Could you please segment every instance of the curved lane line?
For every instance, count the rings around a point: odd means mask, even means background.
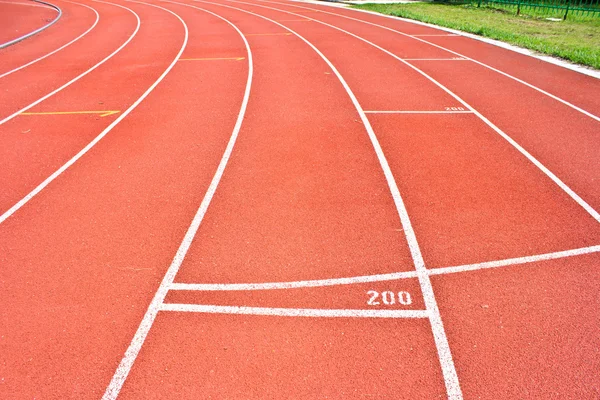
[[[595,120],[600,122],[600,117],[593,114],[565,100],[542,89],[521,79],[500,70],[489,65],[464,55],[416,36],[405,33],[385,26],[332,12],[318,10],[320,12],[356,21],[381,28],[419,41],[459,56],[482,66],[516,81],[529,87],[564,104],[565,105],[578,111]],[[314,10],[314,8],[300,6],[284,3],[275,2],[266,0],[256,0],[263,2],[283,5],[300,8]],[[386,16],[376,13],[371,13],[374,15],[386,17]],[[413,23],[415,22],[402,19],[403,22]],[[436,26],[435,28],[440,28]]]
[[[91,149],[146,98],[154,88],[158,85],[179,59],[187,41],[187,28],[186,30],[186,42],[176,57],[165,71],[131,106],[118,117],[97,136],[73,157],[47,178],[33,190],[18,202],[0,216],[0,224],[1,224],[29,201],[65,171],[77,161]],[[138,19],[138,26],[132,36],[114,53],[110,57],[115,54],[131,40],[139,28],[140,24],[138,15],[134,13]]]
[[[416,271],[403,272],[353,277],[298,281],[259,283],[229,283],[225,284],[211,283],[206,284],[186,283],[174,283],[170,285],[169,290],[196,291],[241,291],[287,289],[320,287],[357,284],[408,279],[417,277]],[[600,245],[591,246],[563,251],[507,259],[455,266],[428,269],[427,273],[431,276],[465,272],[516,265],[527,264],[542,261],[557,259],[600,252]]]
[[[486,124],[506,140],[556,184],[598,222],[600,222],[600,214],[567,185],[532,155],[513,139],[465,101],[442,84],[409,62],[399,57],[393,53],[357,35],[338,27],[304,15],[303,17],[331,28],[347,34],[368,44],[382,51],[408,66],[426,78],[454,98],[464,106],[470,110]],[[299,14],[275,8],[240,1],[230,0],[226,0],[230,2],[245,4],[277,11],[291,15],[300,16]]]
[[[600,252],[600,245],[551,253],[547,253],[538,255],[521,257],[508,259],[456,266],[433,269],[429,270],[429,275],[439,275],[464,272],[515,265],[530,263],[540,261],[550,260]]]
[[[418,242],[394,177],[383,151],[363,109],[345,80],[340,73],[324,54],[308,40],[290,28],[278,22],[247,10],[221,4],[195,0],[200,2],[234,9],[269,21],[279,26],[293,34],[315,51],[334,73],[346,91],[356,110],[359,115],[376,154],[395,204],[405,235],[414,264],[426,307],[429,314],[429,318],[447,393],[449,400],[462,400],[462,393],[440,313]],[[270,8],[264,6],[257,7]],[[233,2],[247,4],[242,2]]]
[[[193,240],[213,197],[230,157],[238,136],[245,114],[250,94],[253,75],[253,60],[249,44],[241,31],[232,23],[223,17],[204,9],[181,3],[176,3],[195,8],[213,15],[224,21],[234,28],[243,40],[248,56],[248,77],[240,110],[230,138],[221,160],[202,201],[178,249],[135,334],[107,388],[102,398],[104,400],[112,400],[116,399],[132,367],[154,321],[163,304],[170,285],[173,281]],[[179,18],[185,28],[185,41],[179,55],[182,53],[188,38],[188,30],[184,21],[172,11],[163,8]]]
[[[92,10],[96,14],[96,19],[92,26],[82,34],[66,44],[43,56],[29,62],[23,65],[5,73],[0,74],[0,78],[2,78],[13,73],[29,66],[48,57],[65,48],[78,40],[84,36],[92,30],[96,26],[99,21],[99,15],[97,11],[93,8],[87,5],[68,1],[70,3],[79,5],[87,8]]]
[[[17,43],[30,37],[50,27],[60,19],[62,15],[62,11],[59,7],[49,3],[39,0],[32,0],[39,3],[44,4],[57,11],[58,13],[57,17],[49,23],[35,30],[20,37],[4,43],[0,45],[0,49],[2,49]]]
[[[118,4],[106,2],[98,0],[94,0],[94,1],[119,7],[127,10],[133,14],[137,21],[137,25],[134,31],[124,43],[112,53],[89,69],[53,91],[16,112],[1,120],[0,121],[0,126],[17,116],[21,113],[26,111],[59,92],[93,71],[111,58],[124,48],[135,36],[139,30],[140,26],[140,17],[132,10]],[[0,224],[3,220],[0,216]]]
[[[416,270],[401,272],[353,277],[312,280],[281,282],[249,283],[172,283],[169,290],[194,291],[242,291],[265,290],[286,289],[307,288],[355,284],[388,281],[416,278],[418,277]]]

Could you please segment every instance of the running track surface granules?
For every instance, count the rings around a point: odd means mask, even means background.
[[[63,14],[48,28],[0,51],[0,289],[4,303],[0,312],[0,399],[38,399],[284,399],[600,399],[600,117],[600,80],[537,59],[432,27],[322,3],[279,0],[51,1]],[[0,2],[0,41],[7,42],[48,24],[58,13],[47,5],[21,0]]]

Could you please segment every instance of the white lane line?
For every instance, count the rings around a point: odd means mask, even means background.
[[[38,3],[46,5],[50,8],[54,9],[58,13],[56,17],[49,23],[37,29],[22,36],[4,43],[0,44],[0,49],[2,49],[10,46],[28,38],[37,34],[48,28],[57,22],[62,16],[62,11],[59,7],[49,3],[39,0],[32,0]]]
[[[471,264],[450,267],[438,268],[429,270],[429,275],[439,275],[464,272],[515,265],[537,262],[541,261],[557,259],[600,252],[600,245],[550,253],[508,259]]]
[[[312,280],[285,282],[255,283],[214,284],[172,283],[169,288],[171,290],[203,291],[236,291],[259,290],[287,289],[331,286],[373,282],[390,281],[417,277],[417,271],[408,271],[402,272],[345,278],[339,278],[316,280]]]
[[[88,29],[79,36],[72,40],[66,44],[43,56],[29,62],[25,64],[10,71],[0,74],[0,78],[2,78],[13,73],[29,66],[48,57],[65,48],[78,40],[84,36],[92,30],[96,26],[99,21],[99,15],[97,11],[93,8],[87,5],[68,1],[70,3],[79,5],[87,8],[91,10],[95,13],[96,17],[95,21],[89,29]]]
[[[321,317],[364,318],[426,318],[430,316],[427,310],[373,310],[351,309],[314,309],[280,308],[250,307],[242,306],[228,306],[185,304],[179,304],[165,303],[160,306],[160,311],[186,312],[220,314],[256,315],[267,316],[304,317]]]
[[[215,16],[233,27],[243,40],[248,56],[248,76],[241,107],[229,141],[222,158],[202,201],[176,253],[135,334],[102,398],[104,400],[112,400],[116,399],[129,373],[167,294],[170,286],[174,279],[186,255],[214,195],[230,157],[242,124],[250,95],[253,75],[253,62],[251,50],[247,40],[237,26],[228,20],[208,10],[182,3],[170,2],[198,9]],[[177,16],[185,28],[185,41],[177,57],[181,56],[188,39],[188,29],[184,21],[172,11],[164,9]]]
[[[305,17],[313,21],[347,34],[360,40],[378,49],[403,63],[436,85],[478,116],[481,120],[507,141],[539,169],[565,192],[598,222],[600,222],[600,214],[585,201],[567,185],[532,155],[522,147],[518,143],[460,97],[426,73],[400,57],[370,41],[350,32],[338,27],[310,17]],[[297,15],[295,13],[270,7],[254,4],[254,6],[270,9],[293,15]],[[238,2],[232,0],[227,1]]]
[[[68,82],[51,92],[16,112],[1,120],[0,121],[0,125],[1,125],[19,115],[19,114],[28,110],[74,83],[93,71],[111,58],[124,48],[135,36],[139,30],[140,26],[140,18],[133,10],[115,3],[106,2],[98,0],[92,0],[94,1],[111,5],[126,9],[134,15],[137,21],[137,25],[135,29],[128,39],[118,48],[113,52],[101,61]]]
[[[412,111],[408,110],[371,110],[369,111],[363,111],[367,114],[472,114],[473,112],[469,110],[443,111],[438,111],[416,110]]]
[[[416,36],[417,35],[412,35],[381,25],[337,13],[320,10],[320,12],[356,21],[381,28],[422,42],[469,60],[491,70],[525,85],[545,95],[550,97],[559,102],[580,112],[597,121],[600,121],[600,117],[593,114],[565,100],[542,89],[521,79],[500,70],[482,62],[459,53]],[[265,0],[256,0],[263,2],[283,5],[293,7],[311,10],[315,8],[294,5],[292,4],[276,2]],[[364,10],[361,10],[351,9],[360,12],[364,12],[382,17],[395,18],[377,13]],[[415,21],[400,19],[405,22],[415,23]]]
[[[295,35],[313,49],[327,64],[335,74],[349,96],[359,115],[367,132],[377,156],[398,212],[415,266],[427,310],[429,311],[429,317],[449,399],[462,399],[462,394],[449,346],[431,283],[421,253],[420,249],[407,212],[391,170],[381,147],[364,111],[347,83],[339,72],[326,56],[308,40],[293,30],[278,22],[261,15],[239,8],[218,4],[220,6],[232,8],[267,20],[280,26]],[[236,1],[230,1],[234,3],[244,4],[281,11],[274,8]],[[289,14],[298,15],[293,13],[282,11]]]
[[[243,291],[323,287],[329,286],[357,284],[417,278],[417,271],[402,272],[373,275],[342,278],[285,282],[255,283],[202,284],[192,283],[172,283],[168,289],[172,290],[197,291]],[[499,260],[456,266],[428,269],[427,274],[431,276],[474,271],[478,270],[533,263],[548,260],[558,259],[600,252],[600,245],[586,247],[549,253]]]

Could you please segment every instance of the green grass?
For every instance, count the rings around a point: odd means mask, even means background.
[[[514,10],[483,7],[477,8],[477,4],[423,3],[413,3],[409,4],[366,4],[353,7],[430,23],[463,31],[499,40],[546,54],[562,58],[572,62],[600,69],[600,17],[591,18],[574,15],[565,21],[558,22],[546,21],[544,17],[528,15],[516,16]]]

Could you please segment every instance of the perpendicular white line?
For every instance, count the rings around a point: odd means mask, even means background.
[[[402,272],[352,277],[285,282],[253,283],[173,283],[169,286],[169,290],[196,291],[244,291],[307,288],[357,284],[408,279],[417,277],[416,271]],[[558,259],[600,252],[600,245],[534,255],[455,266],[427,269],[427,274],[431,276],[473,271],[485,269],[525,264],[548,260]]]
[[[0,125],[1,125],[14,118],[19,115],[19,114],[28,110],[74,83],[76,82],[93,71],[103,64],[119,52],[135,37],[139,30],[140,26],[140,20],[138,15],[133,10],[115,3],[106,2],[98,0],[92,0],[102,3],[104,3],[126,9],[134,15],[137,21],[137,24],[135,29],[128,39],[119,47],[113,52],[102,60],[90,68],[71,80],[25,107],[10,115],[1,120],[0,121]]]
[[[560,102],[569,107],[580,112],[597,121],[600,121],[600,117],[593,114],[565,100],[542,89],[521,79],[482,62],[462,54],[421,38],[416,35],[411,35],[382,25],[336,13],[322,10],[318,10],[322,13],[328,14],[374,26],[393,32],[403,36],[409,37],[435,47],[456,55],[478,64],[502,75],[514,80],[555,100]],[[262,2],[285,5],[303,9],[314,10],[314,8],[282,3],[266,0],[256,0]],[[363,12],[387,18],[396,19],[396,17],[383,15],[379,13],[371,12],[367,10],[361,10],[353,9],[353,11],[359,12]],[[400,18],[401,20],[416,24],[419,23],[416,21],[412,21]]]
[[[432,329],[434,338],[449,399],[457,400],[462,399],[462,393],[447,339],[433,290],[414,231],[391,169],[369,121],[356,97],[341,74],[324,54],[308,40],[290,28],[276,21],[244,9],[218,4],[220,6],[232,8],[262,18],[278,25],[287,30],[304,42],[318,54],[334,73],[346,91],[359,115],[374,149],[387,182],[402,224],[416,270],[426,307],[429,313],[429,319]],[[299,14],[270,7],[239,1],[228,0],[233,3],[242,4],[269,9],[296,16]],[[305,16],[305,18],[321,23],[321,21]]]
[[[575,256],[600,252],[600,245],[550,253],[500,260],[485,262],[433,269],[428,270],[428,275],[440,275],[464,272],[508,266],[530,263],[548,260],[564,258]]]
[[[312,280],[285,282],[254,283],[212,284],[172,283],[169,288],[171,290],[205,291],[226,291],[259,290],[291,289],[298,288],[306,288],[354,284],[387,281],[397,280],[417,277],[417,271],[402,272],[345,278],[337,278],[317,280]]]
[[[186,312],[220,314],[254,315],[267,316],[294,317],[318,317],[341,318],[426,318],[430,316],[427,310],[379,310],[357,309],[311,309],[289,308],[269,308],[261,307],[229,306],[186,304],[181,304],[163,303],[159,311]]]
[[[464,58],[404,58],[404,60],[411,61],[471,61]]]
[[[461,37],[461,35],[455,34],[414,34],[411,36],[422,37],[449,37],[447,36],[453,37],[451,36],[457,37]]]
[[[416,110],[412,111],[406,110],[397,110],[399,111],[389,110],[385,111],[385,110],[372,110],[364,112],[367,114],[471,114],[474,112],[470,110],[454,111],[436,111]]]
[[[39,0],[32,0],[38,3],[46,5],[50,8],[54,10],[58,13],[56,17],[52,21],[45,25],[37,29],[22,36],[4,43],[0,44],[0,49],[3,49],[35,35],[48,28],[57,22],[62,16],[62,10],[57,6],[47,2]]]
[[[600,222],[600,214],[594,209],[567,185],[538,160],[508,135],[455,93],[420,69],[404,59],[374,43],[355,34],[338,27],[316,19],[307,16],[308,19],[347,34],[360,40],[378,49],[403,63],[433,83],[455,99],[465,107],[470,110],[476,115],[485,123],[508,142],[539,169],[598,222]],[[256,6],[280,11],[288,14],[297,15],[294,13],[266,6],[254,5]],[[270,2],[263,0],[259,0],[265,2]]]
[[[93,8],[87,5],[74,2],[67,1],[67,2],[85,7],[91,9],[95,13],[96,17],[95,21],[90,28],[74,39],[62,46],[43,56],[29,62],[21,66],[7,72],[0,74],[0,79],[15,72],[25,68],[54,54],[70,45],[83,37],[92,30],[96,26],[99,21],[99,15],[97,11]]]
[[[233,27],[243,40],[248,56],[248,76],[241,107],[230,138],[221,160],[202,201],[170,265],[145,314],[110,383],[103,396],[102,400],[112,400],[116,399],[135,361],[169,289],[189,249],[217,188],[229,159],[238,136],[247,107],[251,88],[253,73],[253,62],[251,50],[247,40],[237,26],[228,20],[210,11],[187,4],[168,1],[168,2],[198,9],[215,16]],[[175,13],[159,6],[148,4],[168,11],[177,17],[182,23],[185,29],[185,41],[177,57],[181,56],[188,39],[188,29],[184,21]]]
[[[85,154],[93,147],[140,103],[154,88],[170,70],[173,66],[169,66],[157,81],[134,103],[97,136],[80,151],[62,166],[48,177],[29,193],[1,215],[0,216],[0,224],[1,224],[34,197]],[[118,4],[108,3],[126,9],[135,15],[138,21],[136,29],[127,41],[109,57],[115,54],[129,42],[135,35],[139,29],[140,25],[140,20],[137,14],[131,10]],[[93,1],[104,2],[98,0]]]

